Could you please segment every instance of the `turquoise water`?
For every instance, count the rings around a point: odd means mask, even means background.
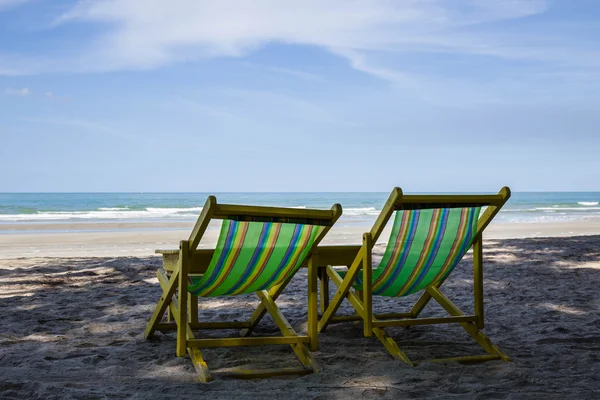
[[[0,224],[63,223],[128,222],[193,221],[198,215],[209,193],[0,193]],[[329,208],[335,202],[340,202],[345,210],[341,223],[356,225],[371,224],[377,216],[389,193],[291,193],[214,193],[220,203],[227,203],[306,208]],[[529,193],[515,193],[498,217],[499,221],[511,223],[533,223],[556,222],[600,217],[600,192],[543,192]]]

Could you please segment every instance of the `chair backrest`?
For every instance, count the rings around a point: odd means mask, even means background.
[[[397,297],[408,295],[435,284],[446,278],[470,248],[475,240],[480,239],[483,231],[510,197],[510,189],[505,187],[496,195],[404,195],[400,187],[393,190],[380,215],[369,233],[374,244],[393,214],[396,214],[390,237],[381,262],[373,272],[372,294]],[[482,207],[487,208],[480,216]]]
[[[466,207],[462,208],[443,208],[412,210],[397,210],[390,237],[381,262],[373,272],[373,294],[388,296],[402,296],[411,294],[438,282],[447,276],[458,263],[472,245],[480,211],[480,207]]]
[[[212,209],[205,213],[205,218],[223,219],[222,227],[215,251],[210,263],[201,279],[194,281],[188,288],[192,294],[203,297],[238,295],[268,289],[288,279],[303,265],[313,249],[320,241],[342,213],[341,205],[337,204],[329,210],[317,210],[216,204],[216,198],[206,203]],[[192,235],[202,234],[204,230],[195,228]],[[196,247],[199,239],[194,236],[192,243]],[[207,222],[201,222],[202,215],[197,225],[207,226]]]

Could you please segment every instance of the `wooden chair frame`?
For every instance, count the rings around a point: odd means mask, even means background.
[[[482,233],[510,197],[510,189],[504,186],[497,195],[404,195],[401,189],[397,187],[392,192],[371,230],[363,235],[363,244],[351,264],[337,263],[321,268],[318,274],[321,284],[321,317],[319,323],[319,332],[323,331],[330,323],[352,321],[363,321],[363,331],[365,338],[374,335],[378,338],[393,357],[413,366],[419,363],[410,360],[397,344],[385,331],[384,327],[453,323],[458,323],[488,354],[482,355],[435,359],[428,361],[446,361],[475,362],[493,359],[510,360],[482,331],[484,324]],[[487,206],[486,210],[479,217],[473,245],[474,275],[474,315],[466,315],[440,291],[443,281],[427,288],[409,312],[381,314],[373,314],[372,305],[372,249],[395,210],[408,210],[451,207],[472,207],[474,206]],[[423,309],[432,299],[439,303],[450,315],[449,317],[433,318],[418,318]],[[334,316],[344,298],[356,309],[357,316]],[[363,291],[357,291],[351,287],[359,273],[362,273]],[[343,278],[331,265],[345,265],[349,269]],[[328,283],[330,279],[338,288],[330,302]]]
[[[238,370],[227,373],[227,375],[243,378],[260,378],[281,375],[315,373],[318,368],[306,346],[315,351],[318,345],[318,329],[317,254],[316,247],[342,213],[342,207],[337,203],[329,210],[298,209],[224,204],[218,204],[215,196],[209,196],[188,240],[181,241],[179,250],[171,251],[156,251],[163,254],[163,265],[156,274],[163,292],[143,335],[147,340],[156,330],[177,332],[176,356],[182,357],[189,354],[201,382],[208,382],[212,380],[212,375],[201,353],[200,348],[265,345],[282,345],[289,344],[302,364],[302,368],[292,368],[257,370]],[[188,292],[189,276],[195,274],[204,274],[214,253],[196,249],[212,218],[248,221],[295,223],[319,225],[324,227],[315,240],[306,260],[308,267],[308,335],[298,335],[285,318],[274,302],[290,281],[291,277],[268,290],[255,292],[260,300],[260,305],[249,321],[199,322],[198,309],[198,297]],[[282,333],[282,337],[249,337],[252,329],[268,311]],[[197,339],[193,333],[198,329],[242,329],[243,338],[223,338]],[[161,322],[167,312],[167,322]]]

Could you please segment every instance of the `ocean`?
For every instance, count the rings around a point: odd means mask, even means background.
[[[179,222],[194,221],[199,215],[208,193],[0,193],[0,224],[69,224],[69,230],[78,230],[77,225],[84,224],[89,231],[89,224],[98,223],[98,229],[102,231],[101,222]],[[287,193],[214,193],[220,203],[226,203],[304,208],[328,208],[337,201],[343,205],[344,213],[339,223],[346,225],[371,225],[381,209],[389,193]],[[600,192],[515,192],[497,219],[500,223],[539,223],[567,221],[600,217]],[[2,233],[11,233],[11,229],[3,229]]]

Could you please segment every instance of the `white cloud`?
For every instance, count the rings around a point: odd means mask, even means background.
[[[8,8],[23,4],[31,0],[0,0],[0,11],[1,11]]]
[[[101,2],[80,1],[77,5],[58,19],[59,24],[75,21],[107,23],[107,32],[94,40],[91,51],[79,60],[79,68],[104,70],[158,67],[175,62],[206,57],[229,56],[242,56],[268,43],[284,43],[312,45],[328,49],[338,49],[337,53],[367,51],[402,51],[410,47],[425,46],[437,49],[457,49],[451,34],[457,28],[492,21],[525,17],[545,10],[545,2],[541,0],[410,0],[403,1],[379,0],[360,1],[336,0],[325,1],[319,0],[256,0],[252,1],[232,0],[221,0],[217,2],[200,2],[193,0],[109,0]],[[462,52],[485,47],[473,36],[467,46],[462,45]]]
[[[82,0],[56,20],[54,26],[75,23],[96,24],[95,36],[83,38],[81,48],[61,49],[60,54],[72,54],[63,59],[47,54],[29,58],[25,55],[0,55],[0,74],[8,75],[53,72],[97,72],[157,68],[175,63],[214,57],[243,57],[270,43],[279,43],[314,46],[346,59],[353,68],[389,82],[420,97],[446,104],[448,98],[454,99],[457,90],[472,103],[485,99],[495,101],[495,91],[505,91],[503,82],[492,82],[485,88],[470,76],[452,76],[452,72],[427,70],[427,61],[408,63],[416,55],[442,56],[467,55],[477,59],[487,58],[516,64],[521,61],[543,64],[543,68],[523,72],[511,83],[536,79],[555,72],[579,74],[584,70],[593,77],[600,75],[600,53],[594,45],[580,40],[575,34],[565,35],[540,25],[532,25],[521,31],[506,30],[501,23],[543,13],[549,4],[543,0],[231,0],[208,1],[186,0],[116,0],[92,1]],[[308,80],[320,77],[284,66],[259,65],[266,70]],[[500,64],[498,77],[509,81],[514,77]]]
[[[83,119],[63,118],[25,118],[24,121],[38,124],[49,125],[56,125],[74,128],[79,132],[83,132],[102,136],[110,136],[125,139],[136,139],[135,136],[121,132],[121,131],[97,122]]]
[[[5,89],[4,93],[7,95],[24,97],[30,95],[31,93],[30,89],[28,88],[15,89],[7,88],[9,89]]]
[[[277,66],[256,64],[247,62],[243,62],[242,65],[249,68],[253,68],[260,69],[264,70],[268,72],[274,72],[274,73],[287,75],[302,79],[308,81],[322,81],[321,77],[317,75],[308,72],[295,69],[281,67]]]

